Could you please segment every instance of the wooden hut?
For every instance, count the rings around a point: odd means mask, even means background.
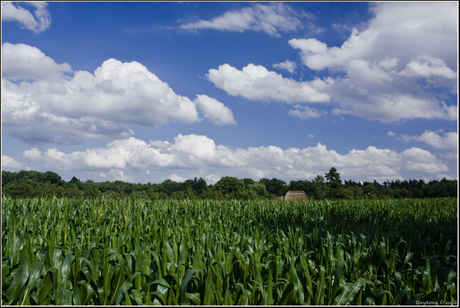
[[[285,196],[284,200],[287,201],[305,200],[308,201],[308,197],[306,193],[303,191],[288,191],[286,195]]]

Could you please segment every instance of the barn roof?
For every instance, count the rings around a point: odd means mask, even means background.
[[[292,200],[300,200],[305,199],[303,200],[308,200],[308,197],[306,193],[302,190],[300,191],[288,191],[286,195],[285,196],[285,201]]]

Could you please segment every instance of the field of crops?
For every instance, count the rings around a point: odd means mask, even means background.
[[[2,305],[112,305],[125,304],[170,305],[272,305],[285,304],[334,305],[357,304],[393,305],[432,302],[443,304],[456,303],[458,283],[457,272],[457,198],[429,199],[293,202],[257,201],[152,201],[145,199],[16,199],[2,198]]]

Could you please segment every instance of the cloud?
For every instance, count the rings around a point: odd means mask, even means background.
[[[401,171],[415,171],[430,174],[437,174],[449,171],[448,167],[428,151],[414,147],[400,153],[387,149],[379,149],[371,145],[364,150],[353,150],[346,154],[340,154],[333,150],[328,150],[326,146],[319,143],[315,147],[282,149],[276,146],[240,148],[234,149],[221,145],[216,145],[213,140],[203,135],[183,135],[179,134],[172,143],[164,141],[152,141],[148,143],[133,137],[123,140],[117,140],[108,144],[105,148],[98,148],[65,153],[52,148],[42,152],[35,148],[25,151],[23,155],[25,159],[49,167],[71,170],[86,170],[115,173],[113,170],[158,170],[182,169],[200,173],[207,179],[218,179],[218,174],[242,177],[260,178],[265,177],[270,178],[274,177],[284,179],[313,179],[316,175],[326,173],[333,165],[340,171],[343,178],[364,177],[368,180],[402,179]]]
[[[442,164],[436,163],[436,157],[426,150],[421,149],[412,147],[414,148],[406,150],[402,152],[402,156],[407,159],[405,167],[406,170],[430,173],[438,173],[442,172],[449,171],[448,167]]]
[[[348,114],[371,120],[386,123],[420,118],[456,121],[458,109],[456,102],[442,93],[456,94],[456,44],[456,16],[451,3],[378,3],[371,6],[375,16],[361,32],[354,28],[347,41],[339,47],[330,47],[314,38],[306,39],[292,39],[288,42],[292,47],[300,50],[303,64],[316,71],[327,69],[334,75],[321,79],[317,78],[310,81],[297,81],[286,78],[261,66],[250,64],[239,70],[227,64],[220,65],[217,69],[209,69],[207,76],[209,80],[232,96],[239,96],[258,101],[274,101],[290,103],[327,103],[334,108],[330,112],[338,116]],[[321,114],[315,109],[310,108],[300,109],[290,110],[290,114],[302,118],[317,117]],[[274,67],[293,71],[293,62],[287,60],[282,63],[275,63]],[[430,87],[424,86],[427,77]],[[424,18],[433,12],[429,19]],[[404,14],[410,15],[407,19]]]
[[[341,24],[336,23],[332,24],[332,28],[338,32],[340,33],[347,32],[351,32],[352,30],[353,29],[349,26],[345,24]]]
[[[216,125],[236,124],[232,111],[222,103],[213,98],[209,97],[205,95],[197,95],[197,98],[193,101],[204,115],[204,117]]]
[[[71,67],[66,63],[60,65],[36,48],[28,45],[3,43],[4,52],[2,56],[3,71],[2,88],[2,119],[8,133],[28,143],[38,143],[79,144],[86,138],[126,138],[134,133],[130,126],[138,125],[154,129],[171,121],[190,123],[201,121],[197,108],[197,103],[206,118],[218,125],[231,124],[236,123],[230,110],[221,103],[206,96],[199,96],[193,101],[186,97],[177,94],[163,81],[138,62],[123,63],[115,59],[108,59],[92,73],[85,71],[77,71],[70,77]]]
[[[301,119],[316,118],[320,117],[326,113],[322,111],[318,111],[317,109],[310,107],[306,106],[296,105],[295,108],[297,109],[290,110],[287,114],[301,118]]]
[[[213,161],[216,156],[216,146],[213,140],[208,138],[203,135],[185,135],[179,134],[175,139],[175,143],[171,148],[179,153],[183,153],[187,155],[190,161],[196,160],[197,164],[201,161],[207,161],[213,164]]]
[[[453,105],[449,106],[442,101],[438,101],[430,98],[419,97],[407,94],[393,93],[385,93],[377,94],[365,89],[359,93],[350,88],[346,88],[346,84],[339,85],[338,83],[334,83],[336,93],[343,93],[338,107],[331,112],[338,115],[343,114],[350,114],[370,120],[380,121],[385,123],[409,119],[423,118],[428,119],[440,119],[452,121],[457,120],[457,106]],[[350,93],[350,96],[345,95]]]
[[[9,171],[13,172],[21,170],[29,170],[30,168],[25,166],[25,165],[16,161],[12,158],[8,156],[4,155],[2,155],[1,158],[1,164],[2,170]]]
[[[441,93],[455,89],[457,77],[457,12],[458,6],[454,3],[443,2],[419,3],[393,3],[374,3],[370,6],[374,16],[361,31],[354,28],[348,39],[340,46],[332,47],[314,38],[300,38],[292,39],[288,42],[293,48],[299,50],[303,64],[312,70],[319,71],[327,70],[337,76],[324,91],[331,96],[331,103],[338,105],[333,114],[350,114],[372,120],[388,122],[419,118],[452,120],[457,120],[457,110],[456,101],[446,102]],[[423,86],[426,80],[430,83],[429,89]]]
[[[371,83],[381,85],[388,82],[394,81],[389,72],[383,69],[377,65],[361,59],[360,59],[350,61],[347,74],[348,78],[356,83],[361,82]]]
[[[220,16],[214,17],[211,21],[201,20],[181,25],[180,28],[187,30],[208,29],[214,29],[222,31],[230,31],[243,32],[248,30],[253,31],[262,31],[272,36],[279,37],[279,30],[286,32],[302,28],[302,22],[295,17],[299,14],[288,6],[281,4],[264,5],[258,4],[240,10],[227,12]]]
[[[251,100],[270,101],[274,101],[290,103],[321,102],[328,102],[330,99],[330,95],[320,92],[328,86],[327,80],[325,81],[319,79],[309,82],[298,82],[292,79],[285,78],[273,71],[268,71],[264,66],[257,66],[251,63],[243,68],[241,71],[227,64],[220,65],[217,69],[209,69],[207,76],[210,81],[217,87],[222,89],[232,96],[241,96]]]
[[[99,173],[99,176],[102,178],[110,178],[115,181],[120,181],[132,183],[136,182],[130,177],[124,175],[123,171],[116,169],[111,169],[107,172],[103,172]]]
[[[397,134],[391,131],[388,131],[387,134],[388,136],[392,137],[396,135]]]
[[[72,73],[71,67],[68,63],[58,64],[51,58],[47,56],[41,51],[35,47],[23,44],[18,44],[2,43],[2,78],[12,80],[49,80],[47,81],[63,79],[66,73]],[[2,2],[3,5],[6,2]]]
[[[221,176],[214,174],[210,174],[206,176],[205,175],[205,179],[208,184],[214,184],[218,182],[221,178]]]
[[[329,47],[325,44],[315,39],[293,39],[288,42],[293,48],[300,49],[304,64],[315,71],[330,67],[340,67],[345,68],[350,61],[358,59],[370,61],[387,57],[396,57],[403,63],[408,63],[416,57],[426,54],[440,58],[449,60],[449,66],[455,64],[456,50],[457,5],[453,3],[438,3],[433,2],[429,3],[375,3],[370,7],[375,16],[369,23],[368,27],[360,32],[354,27],[348,40],[339,47]]]
[[[175,182],[176,182],[180,183],[185,181],[186,180],[188,179],[186,178],[185,178],[174,173],[172,174],[167,178],[169,179]]]
[[[412,141],[412,140],[416,141],[423,142],[432,146],[439,149],[446,149],[453,150],[458,148],[458,136],[457,132],[446,132],[441,135],[435,132],[429,130],[425,130],[423,134],[419,136],[402,135],[401,139],[405,141]]]
[[[438,155],[442,158],[447,159],[453,159],[458,160],[458,157],[457,152],[449,152],[447,153],[441,153]]]
[[[427,78],[433,76],[438,76],[449,79],[454,79],[458,76],[453,70],[446,66],[445,62],[441,59],[434,57],[427,56],[420,59],[409,62],[404,70],[400,72],[400,74],[408,76],[423,77]]]
[[[51,23],[51,17],[47,9],[48,4],[44,2],[28,2],[27,4],[34,7],[35,10],[33,14],[28,10],[18,5],[17,6],[10,2],[2,2],[2,22],[7,21],[16,21],[23,25],[22,26],[21,29],[27,29],[33,31],[34,33],[38,33],[43,31],[50,27]]]
[[[313,38],[308,39],[291,39],[288,43],[295,49],[300,49],[302,57],[303,63],[311,69],[316,70],[321,70],[332,64],[339,63],[339,59],[335,59],[330,55],[328,55],[328,48],[326,44],[321,42]],[[335,47],[331,48],[336,54],[339,49]],[[318,55],[322,55],[321,59]],[[329,53],[333,53],[331,50]]]
[[[275,68],[282,69],[289,71],[292,74],[296,68],[296,63],[288,60],[285,61],[280,63],[277,63],[273,64],[274,69]]]

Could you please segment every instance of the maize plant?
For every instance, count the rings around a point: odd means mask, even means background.
[[[409,305],[424,301],[457,302],[457,271],[457,198],[431,199],[290,202],[262,201],[154,200],[129,198],[121,199],[12,199],[4,197],[2,201],[2,305],[294,305]]]

